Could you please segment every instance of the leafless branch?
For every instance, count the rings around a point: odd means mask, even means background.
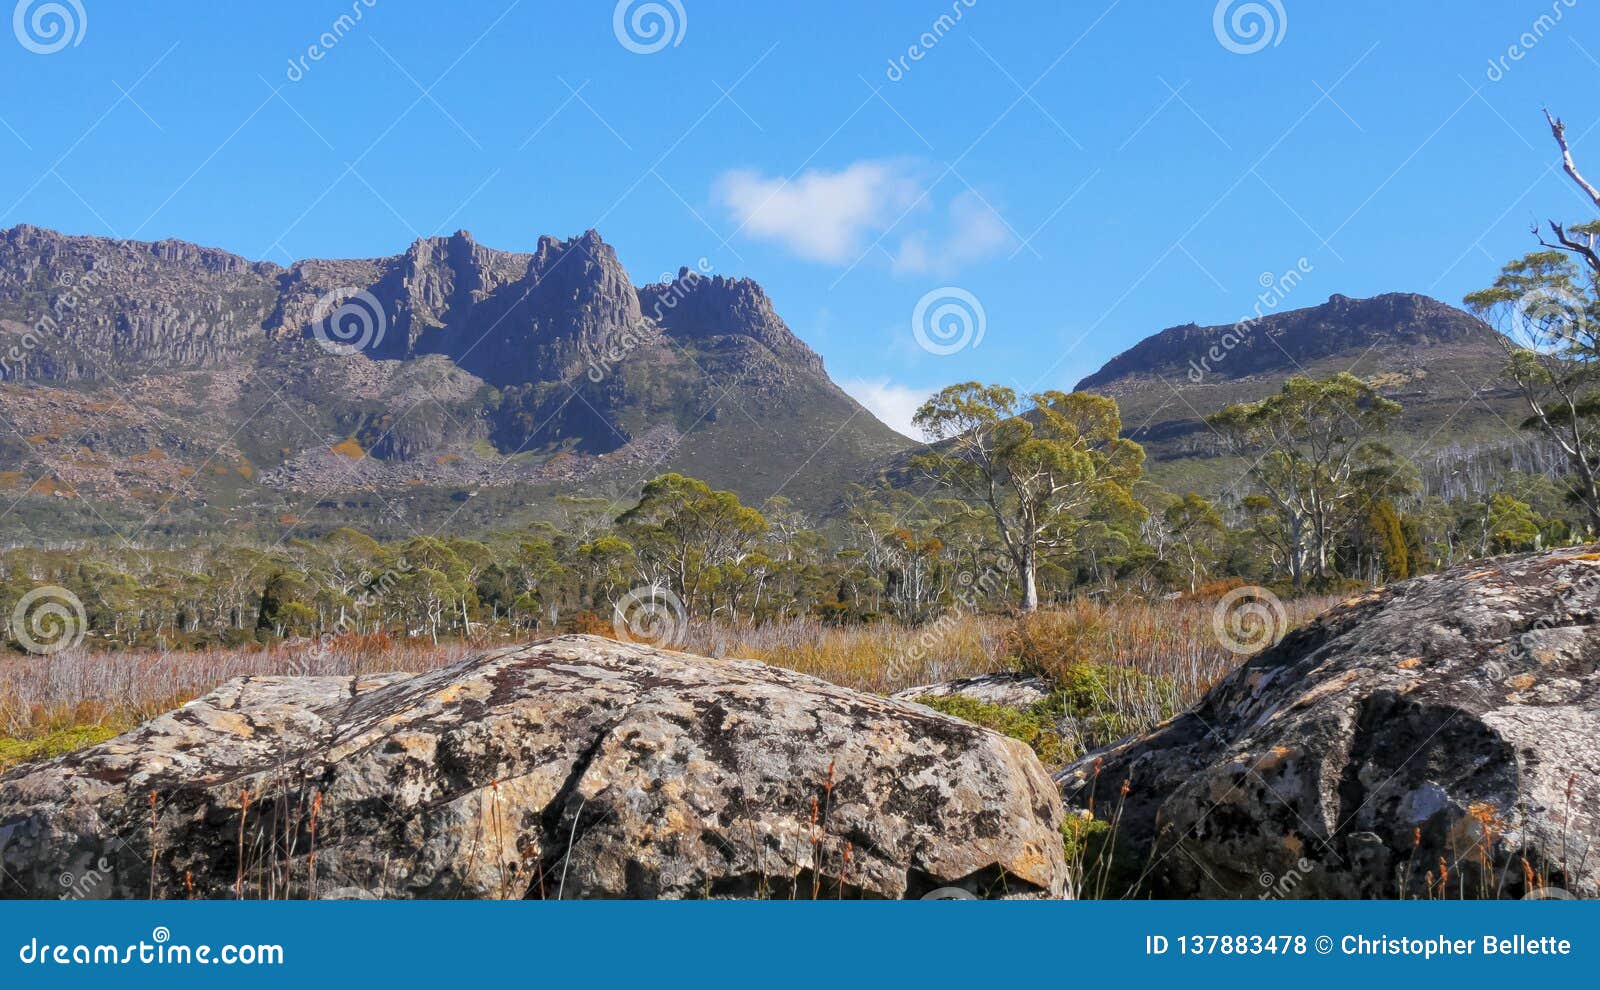
[[[1577,168],[1565,135],[1565,124],[1561,119],[1553,116],[1546,107],[1545,113],[1553,135],[1561,151],[1564,170],[1600,209],[1600,190],[1586,180]]]

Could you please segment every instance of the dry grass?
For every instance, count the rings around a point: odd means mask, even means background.
[[[1019,619],[969,614],[915,629],[889,624],[835,627],[808,618],[754,627],[692,622],[680,649],[713,656],[752,658],[799,671],[854,689],[885,694],[920,685],[995,671],[1025,669],[1060,681],[1072,667],[1086,664],[1128,668],[1173,682],[1179,707],[1190,705],[1243,659],[1221,646],[1213,628],[1213,602],[1129,600],[1110,604],[1084,600]],[[1308,597],[1285,603],[1289,629],[1300,626],[1339,600],[1335,597]]]
[[[859,626],[831,626],[813,619],[799,619],[754,626],[692,621],[678,649],[710,656],[755,659],[811,675],[856,690],[885,694],[913,686],[1005,669],[1002,645],[1009,622],[1003,619],[965,615],[936,629],[909,628],[888,622]]]
[[[343,676],[384,671],[423,671],[450,664],[481,648],[478,644],[446,643],[436,647],[424,639],[394,642],[387,637],[348,637],[335,638],[323,652],[306,642],[267,649],[219,649],[177,652],[93,652],[78,649],[48,656],[0,655],[0,737],[31,741],[72,728],[105,727],[123,729],[178,706],[231,679],[244,676],[286,674]]]
[[[1182,708],[1192,703],[1241,659],[1220,646],[1212,629],[1212,604],[1192,601],[1148,602],[1136,600],[1109,604],[1085,601],[1025,618],[959,614],[913,629],[888,623],[840,627],[805,618],[755,627],[691,621],[677,648],[711,656],[751,658],[803,672],[850,688],[884,694],[932,682],[1009,669],[1028,669],[1064,681],[1080,664],[1127,668],[1169,683],[1165,706]],[[346,676],[387,671],[424,671],[450,664],[490,645],[505,645],[504,637],[434,645],[425,639],[346,636],[319,651],[306,642],[267,648],[154,653],[69,651],[53,656],[0,656],[0,737],[16,744],[11,762],[70,748],[70,742],[128,728],[240,676],[286,674]],[[1325,608],[1333,599],[1304,599],[1288,604],[1291,628]],[[1135,722],[1147,721],[1151,698],[1110,699]]]

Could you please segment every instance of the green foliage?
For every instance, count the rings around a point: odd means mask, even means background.
[[[926,696],[916,699],[919,703],[1019,740],[1029,745],[1047,767],[1059,768],[1087,751],[1116,741],[1175,714],[1177,691],[1170,679],[1145,674],[1132,668],[1099,664],[1080,664],[1069,667],[1049,695],[1024,709],[985,702],[962,695]]]
[[[281,571],[269,577],[261,593],[256,623],[257,631],[273,635],[305,633],[314,613],[300,598],[305,593],[302,583],[293,577]]]
[[[1381,578],[1386,581],[1402,580],[1410,576],[1410,551],[1399,514],[1389,499],[1379,499],[1370,504],[1363,519],[1362,538],[1371,556],[1381,567]]]
[[[1206,418],[1207,425],[1220,434],[1236,454],[1254,458],[1249,474],[1257,493],[1246,507],[1256,516],[1258,536],[1279,556],[1295,584],[1328,577],[1339,538],[1375,500],[1406,493],[1416,485],[1411,467],[1378,440],[1401,410],[1399,405],[1379,395],[1372,386],[1347,372],[1320,380],[1297,376],[1286,380],[1279,392],[1257,402],[1233,404]]]
[[[33,738],[16,738],[0,735],[0,773],[22,763],[46,759],[102,742],[119,734],[127,728],[98,724],[65,726]]]
[[[1059,733],[1047,712],[1030,709],[1025,710],[983,702],[963,695],[921,696],[917,702],[940,712],[1000,733],[1027,744],[1047,767],[1062,767],[1078,754],[1071,741]]]
[[[1570,489],[1587,514],[1592,528],[1600,524],[1600,251],[1600,221],[1592,218],[1574,225],[1548,221],[1549,242],[1534,225],[1540,249],[1506,264],[1491,286],[1465,296],[1467,307],[1500,329],[1507,354],[1507,372],[1520,389],[1531,413],[1522,426],[1542,434],[1562,451],[1571,470]],[[1565,138],[1565,125],[1546,111],[1551,133],[1565,160],[1566,169],[1593,208],[1600,209],[1600,196],[1581,178]]]
[[[1021,400],[1011,388],[970,382],[944,388],[917,411],[915,425],[941,442],[917,459],[917,464],[944,483],[956,497],[980,506],[989,516],[1020,585],[1020,605],[1025,611],[1038,607],[1037,583],[1041,562],[1084,549],[1091,523],[1143,519],[1146,510],[1133,498],[1132,488],[1142,472],[1143,448],[1121,436],[1121,421],[1115,400],[1087,393],[1042,392]]]
[[[1060,827],[1066,858],[1069,863],[1082,863],[1091,858],[1093,848],[1102,844],[1110,837],[1111,825],[1085,811],[1080,814],[1067,814]]]

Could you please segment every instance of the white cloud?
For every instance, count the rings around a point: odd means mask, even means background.
[[[840,387],[864,406],[882,422],[903,435],[913,439],[926,440],[926,436],[912,424],[912,419],[917,409],[933,394],[933,390],[918,389],[894,383],[886,379],[853,379],[840,382]]]
[[[915,232],[903,240],[891,268],[895,274],[949,276],[966,266],[985,259],[1012,245],[1015,239],[997,212],[975,193],[968,190],[952,200],[949,207],[949,228],[945,237],[940,239],[925,232]]]
[[[715,196],[752,236],[776,241],[802,257],[817,261],[846,264],[856,260],[874,237],[894,223],[919,198],[920,190],[905,164],[885,161],[859,161],[839,171],[809,170],[789,181],[780,177],[769,178],[750,170],[733,170],[719,177]]]

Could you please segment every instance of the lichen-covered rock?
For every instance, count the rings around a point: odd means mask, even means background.
[[[1045,770],[1023,744],[915,706],[854,692],[802,675],[750,661],[724,661],[571,635],[537,645],[497,650],[429,674],[362,678],[253,677],[237,680],[116,740],[0,777],[0,894],[11,896],[236,897],[917,897],[939,887],[962,886],[981,896],[1063,896],[1066,884],[1059,798]]]
[[[1121,806],[1118,860],[1127,881],[1158,897],[1513,897],[1552,887],[1589,899],[1600,893],[1600,625],[1600,553],[1572,549],[1483,561],[1394,586],[1345,602],[1254,658],[1215,687],[1197,708],[1146,734],[1085,758],[1057,775],[1071,812],[1093,801],[1102,816]]]
[[[1020,709],[1025,709],[1049,698],[1051,693],[1050,685],[1045,679],[1019,672],[1003,672],[968,677],[909,688],[894,693],[890,696],[898,700],[914,701],[924,697],[942,697],[959,696],[988,704]]]

